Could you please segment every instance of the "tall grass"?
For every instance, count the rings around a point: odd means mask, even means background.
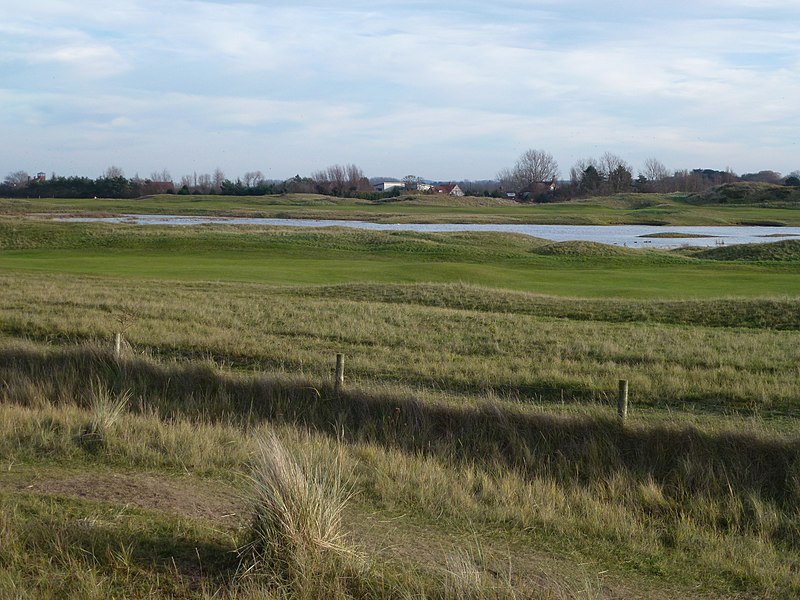
[[[300,580],[306,582],[316,575],[307,568],[324,562],[335,563],[356,558],[356,554],[346,541],[342,524],[343,513],[349,494],[343,474],[337,464],[323,472],[306,453],[301,463],[292,457],[273,432],[256,439],[254,456],[249,479],[253,516],[246,543],[242,550],[254,558],[252,568],[270,571],[276,578],[287,582]]]
[[[760,518],[764,515],[796,515],[800,490],[800,441],[791,433],[780,434],[757,421],[712,419],[688,423],[647,420],[621,428],[611,413],[595,410],[559,416],[542,412],[541,408],[498,399],[478,405],[417,399],[400,390],[347,388],[337,395],[330,380],[229,374],[210,367],[163,365],[142,359],[117,362],[109,351],[88,348],[63,351],[18,351],[12,378],[0,369],[5,384],[0,399],[40,409],[52,402],[67,406],[85,381],[99,380],[107,390],[128,389],[130,407],[156,428],[149,434],[119,431],[105,441],[108,454],[133,453],[138,464],[187,465],[203,469],[228,469],[232,463],[213,458],[213,444],[235,439],[237,428],[253,428],[266,421],[285,427],[299,427],[334,440],[382,448],[380,455],[399,453],[420,467],[419,475],[384,464],[376,472],[394,472],[393,485],[405,480],[401,494],[386,487],[386,480],[356,468],[361,487],[390,506],[423,505],[431,512],[457,513],[480,498],[497,504],[498,514],[515,515],[512,520],[525,528],[539,515],[552,524],[558,522],[557,506],[565,506],[561,493],[578,494],[596,512],[613,500],[645,521],[653,517],[675,524],[686,518],[724,532],[752,531],[773,542],[800,548],[800,532],[781,517]],[[526,494],[546,494],[549,481],[563,492],[538,504],[536,511],[525,510]],[[33,453],[42,442],[23,442],[23,429],[5,443]],[[461,472],[469,491],[447,483],[451,467]],[[69,431],[50,428],[54,443],[70,446]],[[203,439],[204,454],[192,457],[186,452],[201,445],[199,440],[179,448],[194,436]],[[213,423],[211,431],[200,436],[191,428]],[[177,427],[162,428],[160,419],[174,420]],[[225,455],[241,461],[243,450]],[[503,488],[515,480],[513,495]],[[452,489],[448,494],[438,495],[444,484]],[[420,484],[422,474],[431,479]]]
[[[521,399],[556,401],[608,401],[620,377],[631,381],[632,399],[637,405],[706,407],[715,411],[792,412],[798,404],[797,367],[800,362],[800,346],[795,328],[796,302],[791,299],[756,302],[738,300],[673,303],[596,302],[548,299],[522,294],[501,293],[465,287],[346,286],[321,290],[203,283],[175,285],[166,296],[161,283],[117,283],[111,288],[91,280],[17,278],[0,300],[0,330],[7,335],[55,343],[111,338],[118,326],[118,314],[135,314],[125,338],[138,350],[168,358],[209,359],[238,369],[301,372],[318,378],[329,372],[335,352],[347,354],[348,380],[390,383],[454,393],[516,393]],[[659,324],[662,312],[688,324]],[[728,320],[737,327],[721,327]]]

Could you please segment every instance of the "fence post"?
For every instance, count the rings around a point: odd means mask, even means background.
[[[617,410],[620,421],[624,424],[627,416],[628,402],[628,381],[620,379],[619,382],[619,388],[617,404]]]
[[[334,388],[336,393],[340,392],[343,386],[344,382],[344,355],[341,353],[337,353],[336,356],[335,377]]]
[[[114,350],[115,356],[118,360],[121,356],[122,344],[122,333],[115,333],[114,338]]]

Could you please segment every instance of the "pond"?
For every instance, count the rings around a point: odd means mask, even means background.
[[[327,220],[184,216],[174,215],[131,215],[117,217],[55,217],[59,221],[126,223],[145,225],[169,225],[180,226],[213,224],[277,226],[286,227],[342,227],[382,231],[451,232],[494,232],[523,234],[555,241],[590,241],[620,246],[650,248],[673,248],[683,246],[713,246],[752,243],[765,243],[800,237],[800,227],[740,226],[661,226],[639,225],[557,225],[509,224],[388,224],[349,220]]]

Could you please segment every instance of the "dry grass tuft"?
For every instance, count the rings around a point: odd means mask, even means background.
[[[297,459],[290,454],[275,434],[271,432],[255,440],[256,449],[249,477],[253,517],[247,534],[248,538],[240,552],[251,560],[249,570],[265,574],[283,584],[296,588],[305,589],[317,574],[324,579],[324,574],[314,573],[318,568],[325,571],[343,562],[352,563],[358,555],[345,539],[342,523],[343,511],[351,493],[346,484],[338,462],[325,470],[313,462],[313,457],[307,456]]]

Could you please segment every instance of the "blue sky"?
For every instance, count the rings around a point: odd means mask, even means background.
[[[356,163],[368,176],[417,176],[445,180],[492,178],[528,148],[546,149],[556,157],[564,177],[577,160],[614,152],[639,169],[647,157],[656,157],[669,168],[730,168],[739,173],[771,169],[786,173],[800,168],[800,3],[795,0],[672,0],[668,3],[640,1],[524,0],[438,2],[375,0],[237,2],[180,0],[25,0],[0,18],[0,177],[17,170],[97,177],[110,165],[120,166],[129,177],[167,169],[173,177],[222,169],[231,179],[256,169],[275,179],[307,174],[335,163]]]

